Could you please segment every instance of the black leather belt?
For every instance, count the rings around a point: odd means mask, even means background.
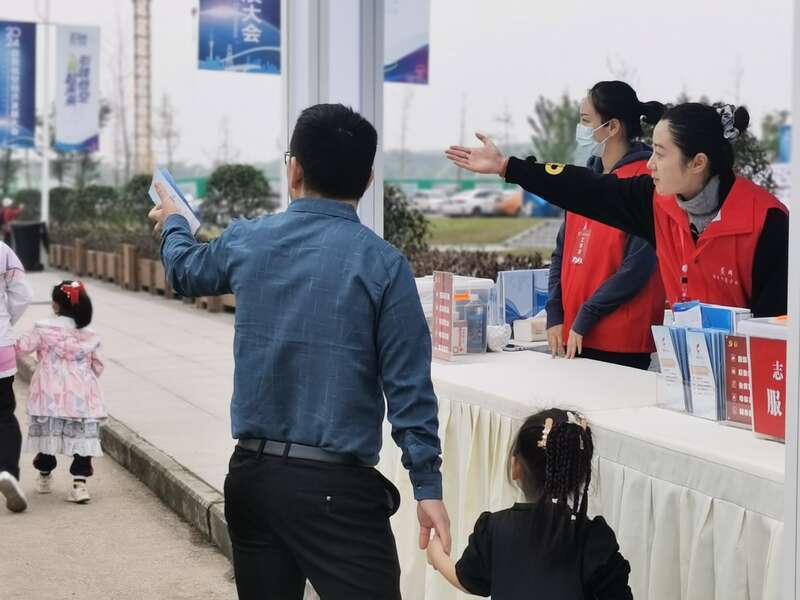
[[[293,443],[273,441],[262,439],[239,439],[236,445],[246,450],[262,454],[287,458],[308,460],[328,463],[352,466],[366,466],[357,459],[354,455],[333,453],[316,447]]]

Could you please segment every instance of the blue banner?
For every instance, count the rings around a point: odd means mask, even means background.
[[[787,163],[791,162],[791,125],[785,124],[779,128],[779,144],[777,160],[776,162],[783,163]]]
[[[428,84],[429,78],[430,0],[385,0],[385,53],[384,80],[388,82],[420,84]]]
[[[200,0],[198,63],[199,69],[276,74],[280,73],[280,0]]]
[[[0,147],[23,148],[34,148],[35,121],[36,29],[35,23],[0,21]]]

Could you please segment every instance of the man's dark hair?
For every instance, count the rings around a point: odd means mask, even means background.
[[[306,188],[331,199],[344,200],[360,199],[367,189],[377,147],[377,133],[373,125],[352,109],[341,104],[318,104],[305,109],[299,117],[290,142],[290,153],[303,167]]]

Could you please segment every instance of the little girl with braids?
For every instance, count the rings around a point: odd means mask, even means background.
[[[26,451],[36,454],[33,465],[40,472],[35,486],[38,493],[46,494],[52,491],[51,473],[57,466],[56,454],[72,457],[70,471],[74,481],[66,500],[79,504],[87,504],[91,499],[85,482],[93,475],[92,457],[101,456],[100,427],[107,414],[98,382],[104,367],[98,353],[100,342],[98,335],[88,327],[92,319],[92,304],[83,284],[78,281],[67,280],[56,285],[52,292],[52,306],[55,314],[54,318],[36,323],[33,331],[19,339],[16,347],[19,354],[36,352],[38,363],[31,381],[27,410],[30,420]]]
[[[593,449],[592,431],[583,416],[558,409],[549,409],[528,417],[519,431],[511,452],[510,475],[524,493],[526,501],[495,513],[485,512],[479,517],[461,559],[456,563],[446,554],[439,539],[435,537],[428,546],[428,562],[454,586],[467,593],[499,600],[517,600],[532,598],[567,600],[598,599],[630,600],[633,596],[628,585],[629,564],[620,553],[614,532],[602,517],[588,518],[587,507]]]

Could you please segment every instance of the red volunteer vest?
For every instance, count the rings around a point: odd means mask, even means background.
[[[786,207],[770,193],[748,180],[737,177],[720,211],[719,217],[706,228],[695,243],[691,234],[688,216],[677,204],[674,196],[654,196],[654,217],[656,246],[663,283],[668,300],[673,303],[685,300],[698,300],[709,303],[746,308],[751,306],[753,259],[768,211],[777,208],[788,214]]]
[[[628,235],[612,227],[573,213],[567,213],[561,271],[562,301],[564,313],[564,331],[569,331],[584,302],[589,299],[602,284],[619,270],[623,262]],[[647,353],[655,350],[650,325],[663,323],[665,296],[657,268],[649,281],[634,298],[599,320],[583,339],[583,347],[604,351],[624,353]],[[645,159],[625,165],[613,172],[618,178],[629,178],[648,173]]]

